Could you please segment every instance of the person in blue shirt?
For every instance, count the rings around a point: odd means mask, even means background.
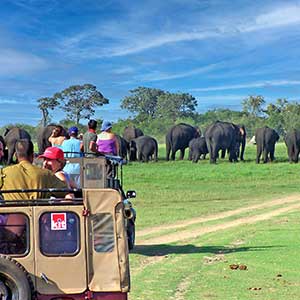
[[[66,140],[64,140],[61,146],[62,149],[64,153],[64,157],[66,158],[67,162],[63,170],[70,175],[73,180],[77,185],[78,186],[79,186],[79,182],[80,178],[79,179],[80,171],[80,165],[77,163],[70,163],[67,158],[80,157],[82,156],[81,148],[81,144],[82,142],[77,138],[78,136],[78,129],[75,125],[68,130],[70,137],[70,139]]]
[[[72,126],[74,127],[69,128],[68,133],[69,131],[70,139],[64,140],[61,146],[62,149],[64,153],[65,158],[72,157],[81,157],[81,149],[80,151],[81,146],[81,142],[78,138],[78,129],[76,126]]]

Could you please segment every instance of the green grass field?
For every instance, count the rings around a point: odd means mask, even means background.
[[[181,240],[180,238],[175,242],[164,242],[151,245],[151,238],[182,234],[181,229],[166,229],[143,236],[141,245],[137,236],[137,246],[130,256],[132,276],[132,289],[129,300],[144,299],[252,299],[300,299],[300,276],[298,271],[300,244],[300,213],[298,208],[288,212],[279,214],[267,220],[242,225]],[[209,216],[247,206],[258,205],[264,202],[298,193],[300,180],[299,173],[300,164],[288,164],[286,149],[283,144],[277,144],[275,153],[276,163],[256,165],[255,160],[255,146],[247,146],[245,156],[246,162],[230,164],[227,159],[221,160],[215,165],[210,165],[208,159],[195,164],[187,160],[187,152],[185,161],[165,162],[165,147],[160,148],[160,160],[156,163],[130,163],[124,167],[124,189],[136,189],[138,198],[132,200],[138,216],[136,225],[138,231],[153,227],[179,224],[192,218]],[[187,232],[201,230],[206,227],[226,224],[244,217],[253,217],[270,212],[275,209],[285,208],[288,204],[281,203],[274,207],[266,207],[255,210],[250,210],[224,218],[187,226],[183,229]],[[230,270],[229,264],[245,264],[248,270]],[[149,243],[143,244],[148,239]]]
[[[160,148],[160,159],[158,163],[129,163],[124,169],[124,189],[135,189],[138,196],[133,202],[139,214],[138,223],[139,228],[172,222],[210,213],[223,211],[250,204],[259,202],[263,199],[268,199],[298,192],[300,181],[300,164],[290,164],[287,159],[286,149],[283,144],[278,144],[276,150],[276,162],[259,165],[255,163],[255,146],[247,146],[245,156],[246,162],[229,163],[227,159],[221,160],[215,165],[209,164],[209,160],[202,160],[195,164],[187,160],[168,162],[164,160],[165,154],[165,148]]]

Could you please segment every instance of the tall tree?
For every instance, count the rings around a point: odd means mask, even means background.
[[[249,97],[243,100],[242,103],[243,109],[244,111],[249,113],[252,117],[258,117],[263,110],[262,106],[265,104],[265,101],[263,96],[249,96]]]
[[[191,95],[187,93],[170,93],[168,92],[163,94],[158,97],[157,105],[156,116],[160,118],[166,118],[171,119],[174,124],[178,118],[191,116],[195,110],[197,105],[197,100]]]
[[[268,116],[267,121],[267,125],[276,130],[279,134],[283,134],[285,125],[284,122],[284,117],[283,112],[285,111],[287,102],[284,102],[287,100],[283,99],[278,99],[275,104],[271,103],[267,105],[266,110],[264,111],[267,116]]]
[[[300,104],[297,102],[288,102],[285,106],[283,111],[282,111],[284,126],[284,130],[285,132],[290,130],[294,128],[296,129],[300,129],[300,122],[299,118],[300,112]]]
[[[59,101],[61,109],[66,112],[67,118],[73,121],[78,125],[81,119],[88,119],[95,114],[95,107],[104,105],[109,103],[109,100],[104,97],[96,88],[96,86],[89,84],[85,84],[83,85],[75,85],[71,86],[60,92],[55,94],[53,97],[56,101]]]
[[[53,110],[54,108],[58,106],[59,102],[55,99],[51,97],[44,97],[37,100],[38,104],[38,108],[42,111],[42,118],[41,122],[43,126],[46,126],[47,124],[50,120],[49,114],[49,110]]]
[[[130,90],[131,95],[124,98],[121,102],[121,108],[129,111],[138,115],[139,119],[142,121],[149,119],[154,119],[157,106],[158,97],[164,94],[164,91],[158,89],[143,87],[139,87],[133,90]]]

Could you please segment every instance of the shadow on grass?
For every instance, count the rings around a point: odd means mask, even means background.
[[[201,247],[195,246],[191,244],[183,245],[174,245],[163,244],[159,245],[136,245],[131,252],[132,253],[138,254],[146,256],[161,256],[171,254],[189,254],[202,253],[221,254],[225,254],[238,252],[251,251],[265,251],[272,248],[278,248],[284,246],[267,246],[245,247],[235,247],[213,246],[205,246]]]

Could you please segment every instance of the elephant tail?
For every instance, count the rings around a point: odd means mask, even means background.
[[[156,162],[158,159],[158,144],[156,140],[154,139],[155,146],[154,159]]]
[[[297,151],[297,138],[295,129],[292,133],[291,137],[291,141],[290,145],[291,143],[290,151],[291,151],[290,153],[292,157],[292,160],[295,161],[295,154]]]

